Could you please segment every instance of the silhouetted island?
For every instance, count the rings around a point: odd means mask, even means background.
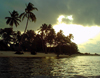
[[[37,33],[33,30],[27,30],[28,22],[30,21],[34,22],[36,21],[36,17],[34,13],[31,11],[38,10],[33,4],[29,2],[26,6],[25,10],[26,11],[20,14],[17,11],[13,10],[13,12],[10,12],[9,10],[10,16],[11,17],[5,17],[6,21],[6,25],[7,24],[12,27],[8,28],[6,28],[2,29],[1,27],[0,32],[0,50],[3,51],[16,51],[15,55],[16,54],[23,54],[25,52],[31,52],[31,54],[36,55],[38,51],[39,52],[47,54],[50,53],[55,53],[58,58],[60,54],[69,55],[69,56],[73,54],[83,54],[81,53],[80,53],[78,49],[77,44],[71,41],[73,38],[74,40],[74,38],[73,34],[70,34],[67,36],[64,35],[62,30],[60,30],[60,31],[56,33],[51,24],[45,24],[47,23],[42,24],[42,27],[41,25],[39,29],[38,27],[38,33]],[[19,24],[19,22],[23,21],[25,17],[27,18],[26,25],[24,32],[24,33],[21,34],[21,31],[13,31],[13,27],[15,24],[16,28]]]

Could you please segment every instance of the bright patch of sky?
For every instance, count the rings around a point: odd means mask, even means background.
[[[79,48],[81,51],[86,51],[81,49],[85,49],[85,46],[83,45],[87,44],[91,44],[89,43],[94,44],[98,41],[99,41],[100,41],[99,38],[100,40],[100,37],[98,37],[98,33],[100,36],[100,27],[98,26],[85,26],[74,24],[67,24],[63,22],[63,19],[69,19],[69,20],[73,21],[72,15],[68,16],[67,17],[68,18],[64,18],[66,17],[63,15],[60,15],[57,19],[57,24],[56,24],[52,27],[55,29],[56,33],[60,31],[58,30],[63,30],[64,35],[66,35],[66,36],[71,33],[72,34],[74,35],[74,40],[71,40],[74,42],[78,44]]]

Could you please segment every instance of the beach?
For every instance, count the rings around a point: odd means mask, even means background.
[[[38,57],[36,58],[41,57],[56,57],[57,55],[53,53],[48,53],[48,54],[36,52],[38,53],[35,55],[33,55],[29,52],[25,52],[22,54],[15,54],[15,52],[13,51],[0,51],[0,57]],[[68,55],[59,55],[59,57],[68,57]]]

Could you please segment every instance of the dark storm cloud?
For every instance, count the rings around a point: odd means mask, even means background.
[[[37,8],[38,6],[39,12],[37,12],[37,16],[39,20],[38,21],[42,23],[48,23],[55,24],[59,15],[73,15],[74,20],[73,21],[74,24],[80,24],[85,26],[87,25],[89,26],[98,25],[99,27],[100,23],[100,0],[44,0],[40,1],[42,0],[39,0],[35,1],[37,5],[36,4]],[[64,22],[68,23],[69,20],[64,20]]]
[[[39,11],[38,12],[36,12],[37,14],[36,15],[37,15],[37,20],[38,20],[37,22],[39,21],[39,22],[41,22],[41,23],[50,23],[50,24],[55,24],[59,15],[64,14],[67,12],[67,8],[66,5],[64,5],[63,0],[62,1],[61,0],[43,0],[41,1],[39,0],[37,2],[38,5],[36,5]],[[67,2],[67,1],[66,1]],[[39,19],[39,20],[38,19]]]
[[[77,24],[86,25],[100,25],[100,21],[99,23],[100,19],[100,0],[69,0],[67,6],[69,7],[68,11],[70,11],[68,12],[72,14],[74,19],[73,23]]]

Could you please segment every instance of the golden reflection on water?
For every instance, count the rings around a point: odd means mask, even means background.
[[[47,59],[56,59],[56,57],[44,57]]]
[[[78,75],[87,76],[100,75],[100,69],[99,64],[100,66],[100,59],[99,61],[100,57],[97,57],[93,58],[95,57],[90,56],[90,57],[85,56],[81,56],[80,58],[80,56],[76,56],[76,57],[69,58],[65,58],[57,60],[52,60],[55,61],[55,63],[54,61],[52,68],[53,66],[53,70],[50,72],[53,73],[54,76],[57,75],[55,76],[60,75],[58,76],[65,75],[63,76],[72,75]],[[95,59],[95,58],[98,59],[98,61],[96,60]]]
[[[71,77],[76,75],[87,76],[96,76],[100,75],[100,57],[96,56],[75,56],[77,57],[61,58],[57,59],[54,57],[49,57],[36,59],[32,58],[0,58],[0,74],[4,75],[0,77],[2,77],[6,75],[9,76],[10,73],[12,77],[13,76],[17,76],[19,77],[24,75],[26,78],[26,76],[30,76],[30,77],[39,75],[40,76],[44,76],[42,75],[47,76],[71,76]]]

